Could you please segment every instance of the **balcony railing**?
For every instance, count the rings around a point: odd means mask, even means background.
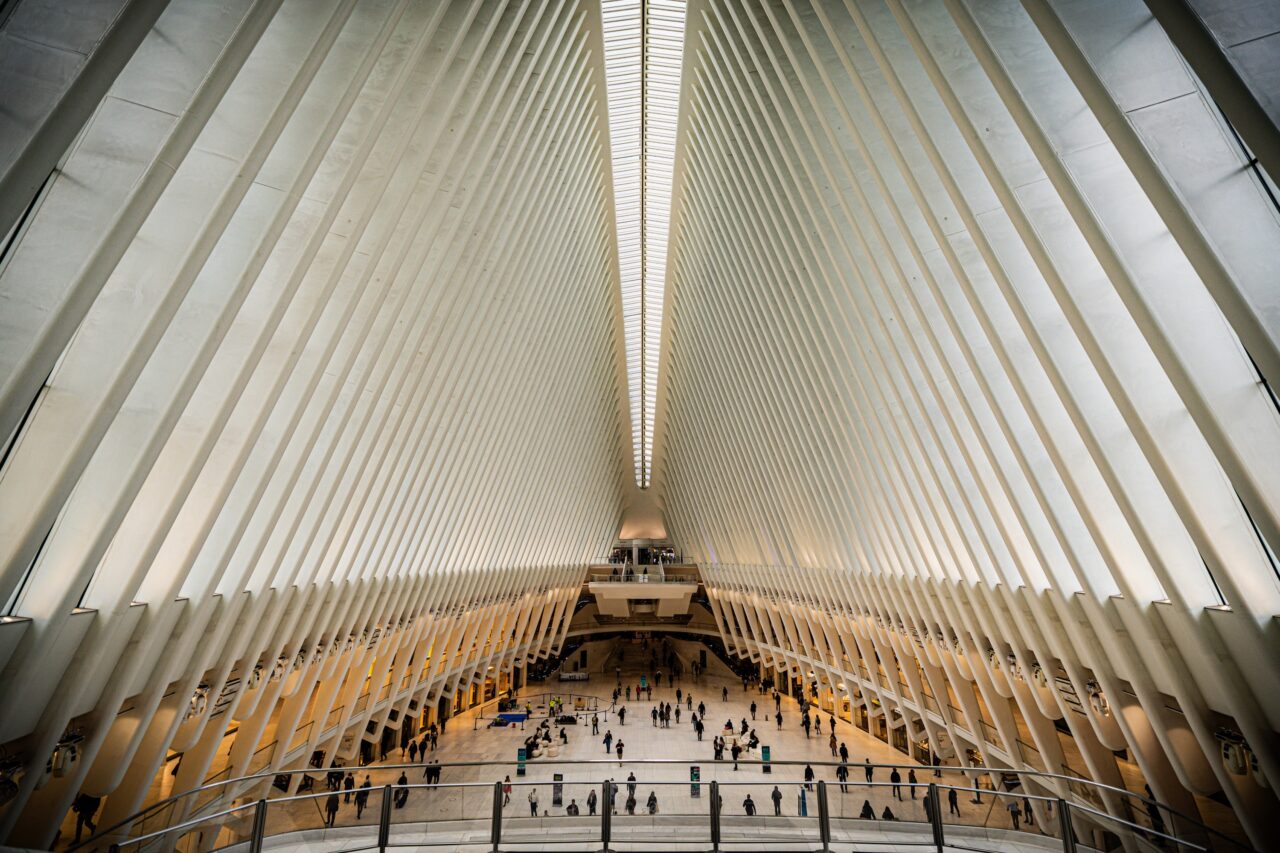
[[[607,850],[647,844],[646,850],[677,838],[686,850],[718,850],[721,844],[750,843],[753,850],[849,848],[892,837],[894,845],[931,849],[1006,850],[1020,841],[1037,850],[1163,850],[1177,853],[1212,850],[1236,853],[1250,849],[1162,805],[1117,788],[1051,774],[995,770],[989,771],[1018,777],[1009,790],[990,790],[965,784],[864,782],[862,764],[852,765],[846,782],[796,780],[804,761],[772,761],[773,778],[739,782],[729,762],[702,762],[704,778],[729,769],[728,779],[676,781],[653,778],[664,765],[688,765],[679,760],[597,761],[540,759],[530,765],[551,764],[566,778],[557,781],[562,801],[553,805],[551,781],[525,781],[512,762],[480,761],[439,765],[443,768],[489,767],[495,780],[505,775],[520,781],[397,786],[399,773],[422,765],[371,766],[360,771],[373,778],[360,805],[331,790],[263,799],[164,826],[154,814],[113,825],[71,850],[135,853],[198,853],[215,837],[217,849],[245,843],[249,851],[264,850],[265,843],[305,845],[323,841],[326,829],[343,828],[343,849],[411,845],[495,851],[526,849],[532,844],[585,845]],[[405,818],[394,805],[398,796],[432,804],[429,820]],[[1090,789],[1088,800],[1111,805],[1105,809],[1051,794],[1065,783]],[[272,777],[265,774],[216,783],[240,790]],[[169,800],[165,814],[181,815],[183,797],[209,795],[204,788]],[[891,768],[927,771],[935,768],[905,765],[874,765],[876,779],[887,779]],[[532,789],[540,792],[538,816],[523,816]],[[624,763],[636,776],[635,800],[625,783],[610,783],[627,772]],[[1035,817],[1011,827],[1010,804]],[[839,763],[808,762],[830,777]],[[892,808],[868,813],[872,797]],[[659,807],[653,814],[646,809],[651,791]],[[571,800],[580,808],[577,816],[567,812]],[[956,767],[941,767],[936,769],[955,775]]]

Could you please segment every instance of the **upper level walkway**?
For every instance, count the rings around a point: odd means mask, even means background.
[[[586,584],[588,592],[593,595],[599,611],[603,616],[619,618],[654,616],[661,618],[670,618],[688,614],[691,600],[701,581],[697,566],[691,565],[610,565],[589,566]]]

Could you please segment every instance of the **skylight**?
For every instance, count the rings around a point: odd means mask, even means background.
[[[685,0],[602,0],[603,32],[620,276],[636,481],[644,489],[650,482],[659,354],[663,317],[663,304],[685,20]]]

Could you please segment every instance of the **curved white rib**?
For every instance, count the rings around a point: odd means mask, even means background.
[[[1162,800],[1219,817],[1207,794],[1222,791],[1254,838],[1266,837],[1275,797],[1262,783],[1280,776],[1280,673],[1275,656],[1280,590],[1274,551],[1280,505],[1280,416],[1219,303],[1237,311],[1253,274],[1226,283],[1205,250],[1267,264],[1276,274],[1280,227],[1273,211],[1258,217],[1263,187],[1237,178],[1179,193],[1149,176],[1152,159],[1176,181],[1189,178],[1188,145],[1219,175],[1241,168],[1195,86],[1140,2],[1090,3],[861,0],[775,4],[707,0],[689,8],[690,82],[672,241],[672,280],[655,480],[673,536],[703,563],[723,627],[739,653],[831,690],[947,756],[972,748],[991,766],[1075,767],[1112,784],[1150,784]],[[1219,757],[1224,732],[1246,741],[1258,770],[1236,774]],[[1199,138],[1174,144],[1172,110],[1196,120]],[[1118,111],[1140,128],[1138,140],[1109,126]],[[1050,722],[1065,718],[1075,736],[1064,745]],[[1187,206],[1217,214],[1188,229]],[[1141,72],[1148,88],[1118,76],[1120,66]],[[1223,220],[1233,202],[1256,216]],[[1100,91],[1086,71],[1120,88]],[[1245,296],[1265,316],[1267,299]]]

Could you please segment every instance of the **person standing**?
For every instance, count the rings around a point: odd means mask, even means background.
[[[657,813],[658,809],[658,802],[656,796],[656,792],[651,791],[646,803],[647,811],[649,815],[653,815]]]
[[[901,775],[896,767],[891,771],[890,780],[892,786],[891,790],[894,797],[900,801],[902,800],[900,785],[901,781]]]
[[[958,816],[961,814],[958,806],[958,798],[957,791],[953,788],[948,789],[948,795],[949,813]]]
[[[350,803],[352,798],[352,793],[354,789],[355,785],[354,775],[351,773],[347,773],[343,782],[344,794],[343,799],[344,803]]]
[[[756,702],[752,701],[749,708],[752,721],[756,720],[757,706]]]
[[[538,793],[536,787],[531,789],[528,796],[528,800],[530,807],[530,813],[532,817],[538,817]]]
[[[503,800],[503,807],[509,804],[512,791],[512,785],[509,774],[504,779],[502,786]]]
[[[624,706],[618,709],[618,718],[621,725],[625,725],[626,707]]]
[[[651,709],[651,715],[652,725],[657,728],[658,722],[658,716],[659,716],[657,707],[656,706]]]
[[[598,798],[595,790],[593,788],[589,793],[586,801],[589,811],[589,816],[594,816],[596,813]]]
[[[917,796],[917,790],[916,785],[918,784],[918,780],[914,768],[910,768],[908,774],[908,782],[910,786],[911,797],[914,801]]]
[[[776,713],[775,717],[778,729],[782,729],[783,720],[783,716],[780,711]]]
[[[848,761],[849,750],[844,742],[841,742],[839,748],[839,754],[840,758],[843,763],[847,763]]]
[[[326,800],[325,810],[326,814],[324,825],[327,827],[333,827],[336,821],[336,815],[338,811],[340,803],[339,795],[336,792],[329,795]]]
[[[868,758],[864,759],[865,774],[866,782],[869,784],[873,782],[873,766]]]
[[[627,778],[627,787],[629,795],[634,795],[637,787],[636,778],[633,771]]]
[[[616,745],[616,752],[620,765],[622,761],[624,750],[624,745],[623,740],[619,739]]]
[[[607,755],[612,751],[612,746],[613,738],[611,730],[607,730],[603,739],[604,749]]]
[[[727,686],[722,688],[722,701],[727,703],[728,695],[728,691]]]
[[[781,816],[782,812],[781,811],[782,793],[776,784],[770,795],[773,803],[775,816]]]
[[[838,753],[836,737],[833,730],[830,735],[828,744],[831,752],[832,757],[837,757]]]

